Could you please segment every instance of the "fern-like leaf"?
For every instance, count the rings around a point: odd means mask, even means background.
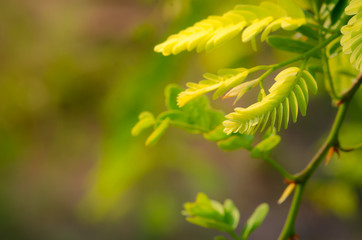
[[[301,73],[299,68],[295,67],[291,67],[280,72],[275,79],[276,83],[269,89],[269,94],[260,101],[246,108],[236,108],[235,112],[231,113],[226,116],[227,119],[223,123],[225,127],[224,131],[228,134],[239,132],[240,133],[253,134],[261,127],[262,132],[269,123],[273,128],[277,121],[278,131],[279,131],[283,122],[286,129],[289,122],[289,118],[290,110],[294,122],[296,122],[298,114],[298,107],[303,117],[306,113],[308,101],[308,89],[314,94],[316,93],[318,88],[316,82],[310,73],[304,70]]]
[[[341,39],[341,44],[343,48],[343,52],[346,54],[351,54],[350,61],[355,68],[362,73],[362,0],[352,0],[346,8],[344,12],[348,15],[355,15],[349,20],[348,24],[341,28],[341,31],[343,35]]]
[[[236,69],[223,69],[218,71],[218,75],[207,73],[202,76],[206,79],[196,83],[190,82],[185,85],[189,88],[179,94],[177,98],[177,103],[179,107],[183,107],[189,101],[208,92],[216,90],[213,97],[215,99],[223,94],[228,90],[243,82],[248,75],[248,70],[244,68],[240,68]]]
[[[271,2],[262,2],[259,6],[251,5],[238,5],[232,10],[221,16],[211,16],[176,34],[172,35],[164,42],[156,46],[154,50],[161,53],[166,56],[172,54],[177,54],[185,50],[190,51],[196,49],[197,53],[204,50],[208,51],[230,39],[236,36],[243,31],[242,36],[242,41],[246,42],[251,40],[255,42],[255,36],[265,29],[260,39],[264,41],[269,33],[280,28],[287,30],[294,30],[306,23],[303,11],[290,0],[280,0],[280,6]]]

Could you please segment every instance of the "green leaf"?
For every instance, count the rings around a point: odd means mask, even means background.
[[[283,107],[284,119],[283,117],[284,123],[284,129],[286,129],[288,125],[290,117],[289,119],[289,115],[290,109],[289,103],[289,100],[287,97],[283,103]]]
[[[296,18],[304,18],[304,14],[301,8],[298,7],[294,1],[288,0],[280,0],[278,1],[280,6],[284,6],[282,7],[287,11],[289,16]]]
[[[343,35],[340,42],[343,48],[343,52],[346,54],[350,54],[350,62],[358,71],[362,72],[362,13],[362,2],[359,0],[351,0],[344,12],[348,15],[354,15],[348,22],[347,24],[341,28],[342,35]]]
[[[169,84],[165,89],[165,101],[166,107],[170,110],[179,110],[179,108],[177,105],[177,97],[179,93],[183,91],[183,90],[179,85],[173,84]]]
[[[231,200],[225,200],[224,205],[214,200],[210,200],[204,193],[199,193],[196,198],[196,201],[194,202],[185,203],[184,206],[185,210],[183,211],[183,215],[187,216],[186,220],[193,224],[201,226],[207,228],[212,228],[221,231],[230,233],[232,231],[237,227],[239,220],[239,212]]]
[[[177,98],[177,103],[180,108],[184,106],[193,99],[206,94],[207,93],[216,90],[213,96],[214,100],[222,95],[228,90],[243,82],[248,75],[247,69],[243,68],[239,68],[237,69],[226,69],[219,71],[219,75],[211,74],[212,73],[207,73],[202,76],[205,78],[198,83],[191,82],[185,83],[188,88],[180,93]]]
[[[310,0],[294,0],[295,3],[303,9],[308,10],[312,9],[312,5],[310,4],[312,4]]]
[[[319,39],[318,31],[306,25],[303,25],[296,30],[301,33],[303,35],[307,37],[312,39],[317,40]]]
[[[262,2],[259,6],[253,5],[238,5],[232,10],[227,12],[221,16],[211,16],[198,22],[184,30],[172,35],[164,42],[155,46],[154,50],[161,53],[166,56],[173,54],[177,54],[183,51],[190,51],[195,50],[199,52],[206,50],[209,51],[223,43],[233,38],[242,32],[242,41],[255,41],[255,36],[265,29],[262,38],[263,39],[271,32],[281,28],[290,31],[295,29],[306,23],[306,20],[303,12],[293,1],[287,0],[281,0],[281,4],[277,4],[269,2]]]
[[[220,148],[225,151],[232,151],[240,149],[246,149],[250,150],[251,149],[251,145],[254,137],[251,135],[239,134],[241,135],[235,135],[228,138],[229,139],[222,140],[218,142],[217,143]]]
[[[346,0],[339,0],[333,9],[331,13],[331,25],[334,25],[340,18],[346,7],[348,3],[348,1]]]
[[[214,129],[209,132],[208,132],[203,135],[205,139],[209,141],[213,141],[215,142],[229,138],[230,136],[226,134],[223,130],[224,130],[224,126],[221,124]]]
[[[307,71],[304,70],[302,73],[302,79],[305,80],[306,84],[313,94],[316,94],[318,90],[318,86],[316,81],[312,75]]]
[[[362,2],[359,0],[351,0],[348,5],[345,9],[346,14],[351,15],[357,14],[361,12],[362,8]]]
[[[137,124],[133,127],[131,132],[133,136],[138,136],[141,132],[155,124],[155,119],[153,114],[149,112],[143,112],[138,116],[139,120]]]
[[[294,92],[291,92],[290,96],[289,97],[290,109],[292,114],[293,122],[295,123],[297,121],[298,111],[298,104],[296,96]]]
[[[187,117],[188,124],[193,125],[202,130],[202,132],[208,132],[212,130],[222,123],[221,122],[224,120],[224,113],[210,108],[209,101],[206,96],[201,96],[196,98],[188,104],[184,106],[181,110]]]
[[[184,129],[193,133],[206,133],[216,128],[224,119],[224,113],[220,111],[216,110],[210,108],[209,104],[209,100],[205,96],[201,96],[192,100],[185,106],[181,108],[177,108],[177,110],[167,111],[159,115],[157,120],[161,120],[167,118],[167,117],[171,119],[174,126],[180,127]],[[178,89],[173,87],[173,97],[169,104],[175,107],[176,103],[175,95]]]
[[[251,157],[255,158],[259,158],[264,154],[266,154],[279,144],[281,137],[277,135],[271,135],[271,136],[262,141],[254,147],[252,151],[251,152]]]
[[[260,225],[264,220],[268,213],[269,209],[269,208],[268,204],[264,203],[263,203],[257,207],[253,213],[249,218],[247,221],[247,222],[243,229],[241,236],[242,240],[246,240],[254,230],[260,226]]]
[[[217,207],[215,208],[214,206],[206,194],[202,193],[198,193],[197,197],[195,202],[189,202],[184,204],[184,207],[186,211],[186,216],[196,216],[208,219],[212,219],[214,220],[221,221],[223,220],[223,216],[222,207]]]
[[[225,221],[233,227],[233,229],[236,229],[238,225],[240,217],[240,215],[239,211],[234,204],[232,200],[228,199],[226,199],[224,203],[224,207]]]
[[[161,123],[152,133],[147,139],[146,142],[146,146],[152,146],[157,143],[160,138],[164,133],[167,129],[170,123],[170,119],[168,118],[167,118],[161,122]]]
[[[187,221],[191,223],[205,228],[209,228],[216,229],[223,232],[228,232],[233,231],[233,228],[229,225],[226,224],[222,222],[216,221],[212,219],[205,218],[196,216],[197,217],[190,217],[186,218]]]
[[[224,81],[222,85],[217,89],[213,95],[213,98],[214,100],[221,96],[230,89],[236,86],[245,80],[248,75],[249,72],[246,70]]]
[[[340,53],[342,51],[342,47],[341,46],[340,41],[337,41],[335,42],[330,46],[328,51],[329,55],[329,57],[333,57]]]
[[[303,71],[299,75],[300,69],[296,67],[290,67],[279,73],[275,78],[275,82],[269,89],[269,94],[265,96],[257,102],[245,108],[235,108],[233,112],[225,116],[226,120],[222,123],[225,127],[224,131],[228,134],[237,133],[252,135],[260,128],[262,132],[268,124],[270,118],[270,125],[274,126],[277,117],[278,119],[278,132],[284,119],[284,127],[287,128],[289,121],[289,112],[291,107],[294,120],[296,120],[297,114],[297,107],[301,106],[301,111],[303,115],[306,110],[305,108],[308,102],[308,88],[314,93],[316,93],[318,89],[317,83],[311,74],[307,71]],[[293,91],[297,91],[305,97],[293,96],[297,93]],[[260,94],[264,93],[261,89]],[[306,101],[304,102],[296,102],[298,101]]]
[[[147,146],[155,144],[159,139],[170,124],[174,126],[179,127],[193,133],[209,133],[219,126],[222,127],[222,123],[225,119],[223,112],[215,110],[210,107],[208,98],[205,96],[200,96],[193,99],[185,106],[180,109],[177,105],[177,97],[180,92],[182,92],[182,88],[176,85],[172,84],[165,89],[165,104],[169,110],[161,113],[157,116],[156,121],[151,113],[147,112],[143,113],[139,116],[140,120],[139,121],[132,130],[132,135],[137,135],[145,129],[154,125],[155,129],[153,133],[149,137],[146,142]],[[210,138],[214,138],[213,133],[210,133]],[[219,138],[212,141],[217,141],[222,138]],[[223,133],[224,137],[227,135]]]
[[[308,51],[314,47],[314,45],[299,40],[295,40],[288,37],[272,35],[273,36],[269,36],[267,41],[269,45],[277,49],[290,52],[299,53],[304,53]],[[320,55],[319,53],[314,56],[319,57]]]
[[[307,115],[306,114],[307,106],[307,102],[309,102],[305,99],[305,95],[302,89],[299,85],[297,85],[294,92],[296,97],[299,108],[302,115],[303,116]]]

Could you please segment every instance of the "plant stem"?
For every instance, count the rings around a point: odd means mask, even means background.
[[[295,180],[296,178],[295,176],[289,173],[281,166],[275,161],[269,157],[264,157],[266,158],[261,158],[265,161],[278,171],[285,179],[291,180]]]
[[[360,143],[349,147],[345,147],[339,146],[339,149],[344,152],[348,152],[356,150],[362,148],[362,143]]]
[[[305,183],[301,184],[297,184],[294,194],[291,206],[286,222],[279,238],[279,240],[284,240],[292,237],[295,236],[295,223],[299,208],[300,203],[302,198],[303,191],[305,186]]]
[[[257,66],[250,69],[249,68],[249,73],[261,70],[267,70],[266,72],[262,74],[259,78],[259,82],[260,88],[264,90],[263,83],[264,80],[269,74],[278,69],[285,66],[303,59],[307,59],[309,58],[318,51],[322,49],[335,39],[341,35],[339,32],[332,35],[324,41],[323,41],[318,45],[305,53],[296,57],[283,62],[278,64],[266,65]],[[331,77],[329,74],[329,79],[331,79]],[[333,91],[334,93],[334,86],[333,88],[332,86]],[[329,65],[328,67],[328,73],[329,71]],[[333,86],[331,81],[330,84]],[[332,96],[336,96],[338,95],[334,95]],[[338,99],[340,98],[334,97]]]
[[[307,23],[306,26],[308,26],[312,28],[315,28],[321,31],[329,33],[333,33],[335,32],[331,30],[324,27],[320,25],[311,23]]]
[[[338,134],[343,121],[345,117],[347,108],[348,108],[349,102],[346,102],[339,107],[334,123],[330,132],[329,136],[326,141],[320,149],[317,154],[307,166],[303,171],[298,174],[297,175],[297,179],[296,179],[298,183],[305,183],[310,177],[314,172],[320,163],[324,158],[330,147],[337,146],[338,144]]]
[[[295,179],[297,186],[294,195],[292,204],[290,208],[288,216],[283,229],[279,238],[279,240],[284,240],[294,238],[295,234],[295,227],[294,227],[297,214],[299,208],[304,187],[309,179],[323,160],[326,154],[330,147],[339,146],[338,137],[339,132],[346,115],[347,110],[350,102],[353,96],[360,86],[362,82],[362,76],[360,75],[353,84],[349,90],[343,94],[342,99],[340,102],[339,108],[330,132],[328,137],[326,141],[315,156],[303,171],[295,175]]]
[[[319,44],[315,47],[311,49],[303,54],[296,57],[275,65],[271,65],[274,70],[290,64],[303,59],[306,58],[308,58],[312,56],[318,51],[326,46],[335,39],[341,35],[341,33],[337,32],[329,37],[324,41]]]
[[[335,89],[332,76],[330,70],[328,59],[326,54],[326,50],[324,47],[322,50],[322,56],[323,68],[324,74],[325,74],[328,81],[328,85],[330,86],[325,88],[328,90],[330,95],[333,99],[340,99],[340,98],[337,93]]]
[[[333,81],[329,66],[329,62],[327,57],[326,48],[322,48],[321,50],[322,60],[323,72],[325,77],[327,81],[325,81],[326,88],[333,100],[334,99],[339,99],[339,98],[336,92]],[[319,28],[318,34],[319,42],[323,42],[327,34],[320,29]],[[315,12],[317,13],[316,15],[318,23],[319,23],[318,26],[323,26],[323,21],[320,16],[319,11]],[[316,9],[316,4],[315,7]]]
[[[349,101],[358,89],[362,83],[362,72],[355,80],[352,84],[350,88],[343,93],[340,100],[340,103],[347,101]]]
[[[234,240],[240,240],[240,239],[234,231],[233,231],[229,232],[229,233]]]

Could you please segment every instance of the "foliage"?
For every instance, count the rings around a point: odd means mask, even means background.
[[[239,210],[235,206],[233,202],[229,199],[225,200],[223,205],[215,200],[211,200],[203,193],[199,193],[196,198],[196,201],[193,203],[185,203],[184,208],[183,215],[187,216],[186,220],[194,224],[207,228],[213,228],[223,232],[229,233],[233,236],[235,236],[234,232],[237,227],[239,223]],[[258,206],[253,213],[248,219],[242,231],[241,235],[241,239],[247,239],[252,232],[261,224],[267,215],[269,210],[268,204],[264,203]],[[219,239],[224,239],[220,235]]]
[[[295,68],[289,68],[279,73],[275,79],[276,83],[269,89],[270,94],[264,97],[258,102],[246,108],[236,108],[234,113],[230,113],[226,117],[228,120],[224,122],[225,130],[226,133],[237,132],[251,134],[255,133],[257,129],[261,126],[261,131],[263,131],[270,117],[270,126],[273,127],[278,119],[278,130],[280,130],[283,119],[284,121],[284,127],[287,128],[289,120],[289,113],[292,113],[293,122],[297,122],[298,110],[298,105],[303,116],[305,116],[308,102],[308,88],[315,94],[317,91],[317,85],[311,74],[298,68],[294,67]]]
[[[356,73],[349,74],[356,80],[342,90],[342,81],[337,79],[344,73],[334,73],[330,66],[331,62],[330,57],[342,54],[351,54],[350,62],[358,71],[362,72],[362,45],[361,18],[362,2],[358,0],[347,1],[288,1],[282,0],[277,4],[270,2],[263,2],[259,5],[240,5],[220,16],[211,16],[176,34],[172,35],[164,42],[155,47],[155,51],[164,55],[177,54],[185,50],[209,51],[222,44],[241,33],[243,42],[251,41],[256,51],[256,35],[262,32],[261,41],[266,41],[273,48],[298,54],[293,58],[276,64],[256,66],[248,69],[244,67],[220,70],[215,74],[207,73],[203,75],[204,79],[197,83],[188,82],[185,90],[173,85],[166,89],[166,105],[169,109],[156,117],[146,111],[139,116],[139,121],[132,130],[133,135],[137,135],[146,128],[153,126],[154,130],[146,141],[146,145],[154,145],[170,125],[180,127],[194,133],[203,133],[207,140],[216,141],[221,149],[228,150],[246,149],[251,152],[252,157],[264,160],[282,174],[288,185],[279,201],[281,204],[294,190],[294,198],[286,222],[279,238],[281,240],[297,238],[294,225],[304,189],[310,178],[325,156],[327,164],[333,154],[343,150],[349,151],[354,149],[343,148],[340,143],[339,134],[348,107],[362,81],[361,76]],[[334,123],[324,144],[312,160],[300,173],[292,175],[271,158],[269,153],[282,139],[275,133],[281,129],[283,123],[286,130],[290,118],[296,123],[299,110],[302,116],[306,115],[310,92],[317,95],[318,89],[317,79],[320,72],[323,76],[321,80],[338,110]],[[252,231],[258,227],[268,212],[268,205],[261,205],[248,220],[240,237],[234,232],[239,218],[239,213],[229,199],[223,205],[210,199],[204,194],[198,194],[195,203],[185,203],[185,213],[189,222],[203,227],[212,228],[229,233],[233,239],[247,239]],[[212,99],[236,97],[234,104],[249,91],[259,85],[259,94],[256,102],[247,107],[236,107],[233,112],[224,116],[221,112],[211,108],[205,94],[215,90]],[[264,80],[272,73],[293,63],[275,76],[275,82],[267,91],[264,87]],[[252,142],[259,129],[261,133],[268,128],[262,140],[253,147]],[[285,36],[268,35],[281,28],[292,33]],[[255,79],[247,79],[260,71],[265,71]],[[226,239],[222,236],[216,239]],[[341,46],[344,53],[340,53]],[[347,64],[346,69],[352,66]]]
[[[267,35],[272,31],[276,31],[280,28],[287,30],[294,30],[305,23],[304,13],[290,1],[282,0],[279,5],[269,2],[262,2],[259,6],[249,5],[238,5],[232,10],[226,13],[222,16],[212,16],[195,24],[195,25],[184,30],[175,35],[171,35],[165,42],[160,44],[155,47],[155,51],[163,53],[163,55],[177,54],[185,50],[191,51],[195,49],[199,52],[204,50],[209,51],[215,47],[236,36],[242,31],[242,41],[245,42],[251,41],[255,43],[255,36],[265,29],[261,37],[262,41],[266,39]]]
[[[346,8],[345,11],[347,15],[353,15],[353,17],[348,21],[347,25],[343,26],[341,29],[343,36],[341,39],[341,44],[343,48],[343,52],[346,54],[351,54],[350,59],[351,64],[358,70],[362,73],[362,34],[361,36],[362,30],[362,15],[361,8],[362,10],[362,5],[361,1],[357,0],[352,0]]]

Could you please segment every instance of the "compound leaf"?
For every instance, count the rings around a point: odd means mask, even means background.
[[[272,115],[270,123],[275,124],[275,118],[278,118],[278,129],[279,131],[282,123],[282,117],[284,120],[284,127],[287,128],[289,121],[289,112],[291,108],[293,120],[297,121],[297,114],[298,106],[302,106],[301,111],[302,115],[305,115],[308,101],[308,88],[315,94],[318,88],[315,80],[311,74],[304,70],[300,73],[300,69],[296,67],[292,67],[282,71],[276,76],[275,81],[276,81],[269,90],[270,93],[260,101],[246,108],[235,108],[233,113],[226,115],[227,120],[223,122],[226,134],[236,133],[238,132],[242,134],[252,134],[256,132],[261,125],[261,132],[267,125],[270,115]],[[294,94],[296,90],[298,94]]]
[[[228,232],[234,231],[238,225],[239,219],[239,212],[232,201],[228,199],[222,204],[214,200],[210,200],[204,193],[199,193],[196,198],[196,202],[189,202],[184,204],[184,208],[183,215],[187,216],[186,220],[193,224],[201,226],[207,228],[211,228],[219,230],[219,231]]]
[[[228,89],[232,88],[244,81],[248,74],[247,69],[243,68],[236,69],[224,70],[220,72],[225,74],[216,75],[208,73],[204,75],[205,80],[201,80],[198,84],[190,82],[185,85],[189,88],[179,94],[177,98],[177,103],[179,107],[182,107],[191,100],[197,97],[205,94],[211,91],[216,90],[213,97],[214,99],[220,96],[225,93]]]
[[[341,31],[343,35],[341,39],[341,44],[343,48],[343,52],[346,54],[351,54],[350,59],[351,64],[359,71],[362,72],[362,1],[358,0],[352,0],[345,9],[345,13],[348,15],[354,15],[348,22],[348,24],[342,27]]]
[[[271,31],[275,31],[281,28],[285,30],[294,30],[307,22],[303,12],[293,1],[285,0],[280,0],[280,5],[270,2],[262,2],[259,6],[253,5],[238,5],[232,10],[227,12],[221,16],[211,16],[206,19],[200,21],[176,34],[172,35],[164,42],[156,46],[154,50],[161,53],[166,56],[172,54],[177,54],[185,50],[190,51],[196,49],[197,53],[204,50],[209,51],[219,45],[233,38],[242,32],[242,40],[245,42],[255,39],[255,36],[264,30],[265,34],[263,32],[262,41]]]

